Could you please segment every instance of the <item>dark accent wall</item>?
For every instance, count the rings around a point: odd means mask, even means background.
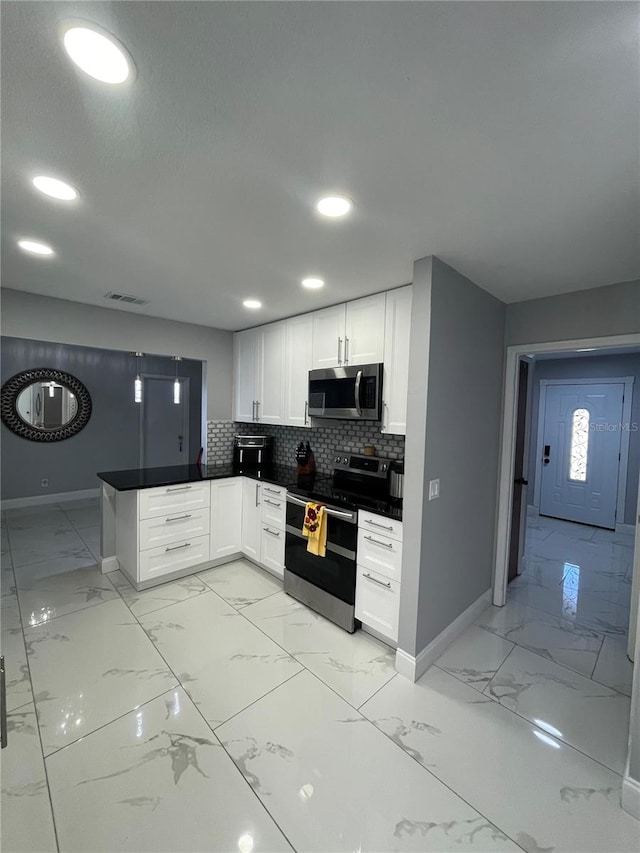
[[[135,358],[129,353],[2,336],[1,342],[2,360],[0,374],[2,383],[20,371],[37,367],[51,367],[67,371],[78,378],[87,388],[92,398],[93,410],[88,424],[79,434],[63,441],[46,444],[35,443],[19,437],[2,424],[1,431],[1,451],[2,471],[1,494],[3,500],[98,488],[97,471],[138,467],[140,463],[140,406],[133,400],[133,385],[136,372]],[[190,455],[194,460],[201,442],[202,381],[202,362],[184,359],[179,365],[179,374],[190,379],[189,416]],[[175,375],[175,363],[168,356],[146,356],[141,362],[141,373]],[[50,480],[48,488],[40,487],[43,478]]]

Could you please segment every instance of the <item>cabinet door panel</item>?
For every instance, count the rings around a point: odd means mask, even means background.
[[[347,364],[353,365],[383,362],[384,355],[385,305],[385,294],[383,293],[346,303],[346,325],[345,358]]]
[[[344,362],[345,312],[345,305],[341,304],[313,313],[313,369],[326,368],[338,366]]]
[[[255,561],[260,562],[260,532],[261,498],[260,483],[243,477],[242,484],[242,552]]]
[[[259,372],[259,381],[256,393],[256,400],[258,401],[257,420],[262,423],[279,424],[283,422],[285,363],[285,338],[286,326],[285,322],[279,322],[260,328],[261,340],[258,350]]]
[[[242,551],[242,491],[243,481],[239,478],[229,478],[231,479],[212,482],[210,535],[211,539],[210,557],[212,560],[238,553]]]
[[[234,382],[234,416],[236,421],[253,421],[255,417],[255,402],[257,398],[256,388],[258,379],[257,373],[258,339],[258,330],[252,329],[234,334],[234,356],[233,360]]]
[[[412,294],[412,286],[396,290],[386,293],[386,309],[384,355],[383,401],[382,432],[406,435],[406,417],[408,384]]]
[[[209,520],[210,510],[206,508],[202,510],[175,514],[167,517],[163,516],[140,520],[139,537],[139,547],[141,551],[175,543],[193,538],[209,535]]]
[[[313,354],[312,350],[313,336],[313,314],[307,314],[288,319],[286,323],[285,370],[285,398],[284,421],[287,425],[302,427],[310,427],[310,419],[307,414],[308,386],[308,373],[313,364]]]
[[[365,625],[375,630],[392,642],[397,642],[398,627],[400,584],[364,567],[358,566],[356,590],[355,616]]]
[[[284,530],[267,524],[261,524],[261,563],[282,578],[284,570],[285,544],[285,535]]]
[[[209,558],[209,535],[195,538],[190,538],[175,544],[147,550],[140,553],[139,564],[139,581],[144,582],[207,562]]]
[[[139,501],[139,519],[151,518],[161,516],[168,516],[180,515],[184,513],[210,507],[210,485],[207,481],[188,483],[181,485],[152,488],[140,490]]]

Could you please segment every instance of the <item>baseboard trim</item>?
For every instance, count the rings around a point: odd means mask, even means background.
[[[615,533],[623,533],[631,535],[635,535],[635,526],[632,524],[616,524],[615,529]]]
[[[101,572],[104,574],[120,570],[120,564],[116,556],[112,556],[108,557],[100,557],[100,564]]]
[[[626,774],[623,779],[621,801],[622,808],[638,820],[640,820],[640,782]]]
[[[491,602],[491,588],[478,598],[445,629],[414,657],[398,647],[396,651],[395,667],[398,672],[412,681],[417,681],[444,652],[449,645],[473,623],[480,614]]]
[[[3,511],[7,510],[24,508],[41,505],[86,499],[100,496],[100,488],[89,489],[70,492],[34,496],[0,501],[0,509]]]

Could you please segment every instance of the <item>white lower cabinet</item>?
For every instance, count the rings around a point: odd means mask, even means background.
[[[234,477],[211,482],[210,537],[210,559],[215,560],[241,553],[242,546],[243,478]]]
[[[359,511],[359,518],[355,615],[363,624],[394,644],[398,641],[398,631],[402,553],[402,522],[367,512]]]
[[[284,569],[285,545],[285,534],[284,529],[278,529],[262,522],[261,529],[261,550],[260,561],[262,565],[269,569],[280,577],[283,577]]]
[[[257,481],[242,477],[242,528],[241,549],[244,554],[259,563],[260,559],[261,533],[260,529],[261,517],[261,484]]]
[[[210,558],[209,535],[194,538],[190,538],[182,542],[150,549],[140,552],[138,576],[139,582],[147,582],[161,576],[177,572],[202,563],[208,562]]]

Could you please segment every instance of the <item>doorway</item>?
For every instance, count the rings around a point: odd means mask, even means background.
[[[617,522],[624,523],[630,429],[622,429],[629,424],[633,377],[594,380],[541,380],[540,386],[534,501],[541,515],[614,530]]]
[[[142,393],[140,433],[140,455],[142,467],[159,467],[188,464],[189,457],[189,378],[161,375],[142,375]],[[179,384],[179,394],[174,396],[174,387],[177,380]]]

